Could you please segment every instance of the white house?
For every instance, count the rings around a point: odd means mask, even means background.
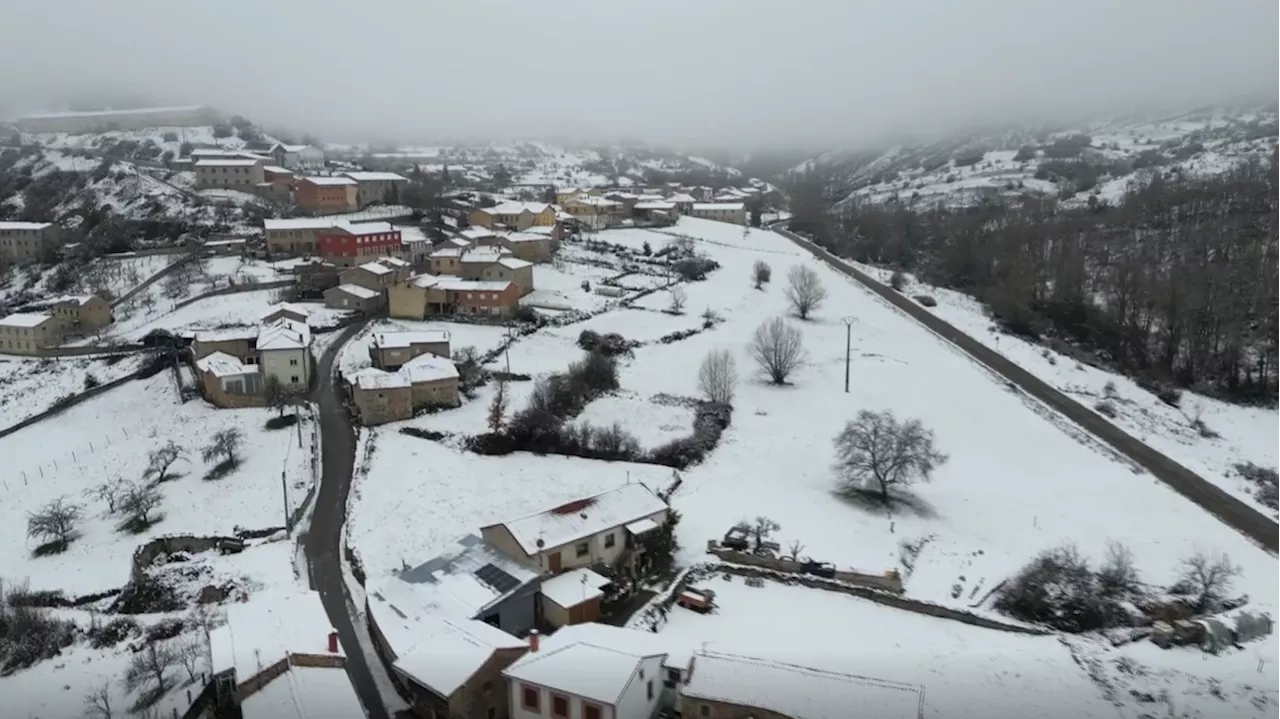
[[[296,145],[277,143],[269,152],[277,164],[291,170],[307,170],[322,169],[325,165],[325,155],[322,149],[309,145],[302,144]]]
[[[565,642],[554,648],[541,649],[539,636],[535,633],[530,637],[529,652],[502,671],[508,682],[511,719],[537,719],[545,717],[568,719],[653,719],[662,705],[665,653],[651,653],[637,647],[621,647],[583,642]]]
[[[291,389],[304,389],[309,385],[312,369],[312,359],[310,350],[311,332],[307,324],[286,318],[279,318],[260,327],[255,348],[259,354],[262,371],[265,378],[278,380],[284,387]]]
[[[730,223],[740,225],[746,225],[748,218],[745,206],[742,202],[715,202],[713,203],[696,203],[691,206],[688,215],[692,217]]]

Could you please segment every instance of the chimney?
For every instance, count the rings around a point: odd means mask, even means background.
[[[530,633],[528,638],[529,650],[531,653],[535,653],[539,651],[540,642],[540,638],[538,630],[534,629]]]
[[[331,631],[328,636],[328,653],[335,654],[339,653],[339,646],[338,633],[335,631]]]

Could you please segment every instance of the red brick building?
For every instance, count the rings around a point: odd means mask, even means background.
[[[361,264],[377,257],[387,256],[398,257],[402,248],[401,232],[389,223],[381,222],[370,222],[354,224],[341,224],[317,232],[318,247],[317,255],[335,264],[345,266]]]
[[[327,214],[349,212],[357,209],[357,183],[353,179],[342,177],[302,177],[297,179],[295,201],[298,206],[316,214]]]

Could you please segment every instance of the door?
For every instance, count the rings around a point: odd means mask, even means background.
[[[550,572],[559,573],[562,569],[562,561],[560,552],[558,551],[548,556],[548,567]]]

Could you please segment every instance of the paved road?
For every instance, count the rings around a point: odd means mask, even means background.
[[[1142,467],[1168,486],[1273,554],[1277,552],[1280,529],[1274,520],[1115,426],[1090,409],[1064,394],[1006,358],[936,316],[909,298],[842,262],[819,246],[782,228],[778,222],[769,227],[884,299],[1022,390],[1069,419]]]
[[[312,585],[319,593],[326,612],[347,651],[347,670],[368,716],[372,719],[389,719],[381,695],[362,651],[348,608],[350,601],[342,573],[340,536],[345,519],[347,497],[350,488],[355,458],[355,435],[342,402],[341,387],[333,381],[333,364],[343,345],[366,324],[360,323],[343,329],[318,362],[319,383],[311,398],[318,405],[322,440],[322,473],[304,549],[307,556]]]

